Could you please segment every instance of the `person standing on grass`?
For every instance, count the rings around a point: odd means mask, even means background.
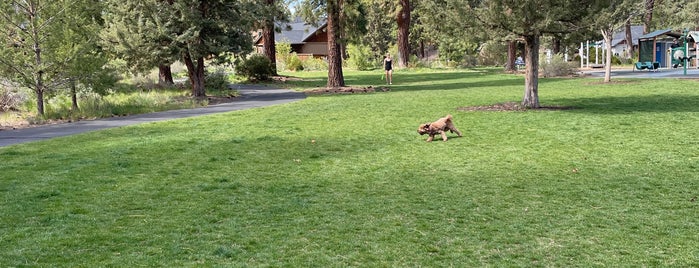
[[[389,52],[388,54],[384,57],[383,63],[385,71],[386,79],[386,80],[388,84],[392,84],[392,60]]]

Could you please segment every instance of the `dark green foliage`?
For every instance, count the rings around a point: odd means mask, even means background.
[[[217,71],[215,72],[211,72],[207,73],[205,79],[205,84],[208,92],[209,91],[218,91],[228,89],[228,87],[230,83],[228,79],[228,75],[225,72],[221,71]]]
[[[235,71],[236,75],[244,77],[249,80],[253,81],[257,81],[268,80],[273,74],[272,65],[270,60],[266,56],[259,54],[254,54],[247,58],[238,62],[236,65]]]
[[[349,58],[347,62],[349,66],[358,70],[363,71],[368,70],[376,64],[372,64],[372,62],[377,62],[371,59],[373,59],[370,47],[361,45],[349,45],[348,48]]]

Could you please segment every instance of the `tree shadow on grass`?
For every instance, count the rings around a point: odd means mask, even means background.
[[[544,101],[547,103],[551,103],[556,105],[573,107],[565,112],[580,113],[603,114],[619,114],[643,112],[650,113],[689,112],[699,112],[699,95],[673,94],[659,94],[657,95],[646,95],[628,96],[588,98],[564,99],[554,99]]]
[[[390,86],[391,91],[411,91],[434,90],[450,90],[489,87],[515,87],[519,86],[524,87],[524,76],[510,75],[498,71],[488,70],[477,70],[472,72],[445,72],[405,73],[397,72],[393,74],[393,85]],[[345,79],[347,85],[364,85],[387,86],[385,79],[382,79],[382,72],[368,72],[362,74],[347,76]],[[540,79],[538,84],[543,84],[557,80],[546,79]],[[430,86],[425,84],[430,82]]]

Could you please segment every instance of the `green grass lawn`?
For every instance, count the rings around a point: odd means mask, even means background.
[[[302,101],[278,106],[115,129],[0,148],[0,266],[133,267],[233,266],[312,267],[490,267],[529,266],[580,267],[699,266],[699,174],[699,83],[694,80],[625,80],[606,85],[592,79],[541,79],[539,95],[543,106],[571,106],[571,110],[514,112],[456,111],[460,107],[522,100],[523,77],[488,70],[396,71],[390,93],[312,96]],[[465,137],[427,143],[416,131],[418,125],[450,113]],[[348,85],[381,85],[380,72],[345,72]],[[304,78],[294,88],[324,86],[324,72],[290,73]]]

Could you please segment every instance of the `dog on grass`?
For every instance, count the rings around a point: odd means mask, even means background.
[[[425,141],[431,142],[436,134],[440,134],[443,140],[443,141],[447,141],[447,137],[445,133],[446,131],[455,132],[461,138],[462,134],[455,126],[452,121],[452,115],[448,115],[434,122],[422,124],[419,127],[417,131],[420,135],[428,134],[429,138]]]

